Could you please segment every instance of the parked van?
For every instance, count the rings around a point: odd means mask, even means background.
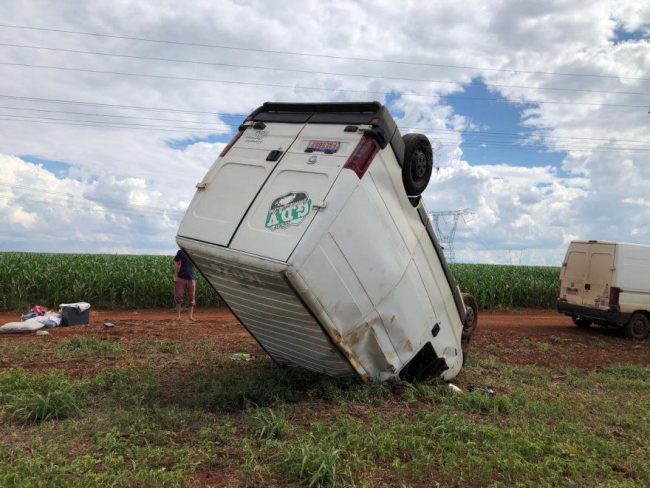
[[[561,275],[560,295],[557,310],[572,317],[575,324],[580,327],[588,327],[592,324],[622,326],[626,337],[637,339],[646,339],[650,333],[650,246],[600,241],[573,241],[569,247],[562,266]]]
[[[357,375],[367,381],[399,377],[416,378],[434,374],[449,380],[460,371],[477,318],[476,304],[470,296],[463,297],[446,262],[419,194],[426,188],[433,168],[431,145],[425,136],[418,134],[401,136],[389,111],[378,102],[362,103],[293,104],[267,103],[252,112],[197,187],[197,191],[180,226],[176,241],[242,324],[278,365],[293,365],[339,377]]]

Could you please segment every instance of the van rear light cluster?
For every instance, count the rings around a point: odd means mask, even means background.
[[[246,128],[246,127],[242,128],[238,131],[238,132],[233,138],[224,148],[220,154],[219,157],[221,157],[225,156],[232,147],[239,139],[242,135]]]
[[[380,146],[376,140],[368,136],[363,136],[346,162],[344,168],[350,169],[354,171],[361,180],[370,165],[373,159],[380,150]]]
[[[620,310],[619,300],[620,296],[621,289],[618,287],[610,287],[609,302],[609,306],[611,310],[616,310],[616,311]]]

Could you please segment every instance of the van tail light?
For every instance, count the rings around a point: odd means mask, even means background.
[[[620,308],[619,301],[621,289],[618,287],[610,287],[609,301],[609,305],[610,309],[618,311]]]
[[[221,157],[225,156],[232,147],[239,139],[242,135],[246,127],[242,128],[238,131],[238,132],[233,138],[224,148],[220,154],[219,157]]]
[[[344,168],[350,169],[354,171],[360,179],[361,179],[367,170],[376,154],[380,151],[380,146],[376,140],[367,136],[363,136],[346,162]]]

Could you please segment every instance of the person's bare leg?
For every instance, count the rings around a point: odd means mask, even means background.
[[[181,306],[182,305],[178,304],[176,305],[177,319],[178,320],[182,319],[181,318]]]
[[[190,319],[191,321],[195,321],[194,315],[193,314],[194,310],[194,306],[190,306],[189,309],[190,315]]]

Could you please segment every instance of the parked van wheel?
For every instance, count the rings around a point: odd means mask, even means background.
[[[624,325],[624,332],[627,338],[642,340],[647,338],[650,333],[650,322],[644,314],[640,313],[634,313],[630,319],[627,324]]]
[[[405,190],[408,196],[416,196],[421,194],[426,188],[431,177],[433,166],[433,153],[431,143],[425,135],[411,133],[403,136],[403,140],[405,145],[404,160],[402,171],[402,177]]]
[[[592,325],[592,321],[585,318],[579,317],[575,317],[575,315],[572,319],[574,323],[577,327],[584,328],[588,328]]]

